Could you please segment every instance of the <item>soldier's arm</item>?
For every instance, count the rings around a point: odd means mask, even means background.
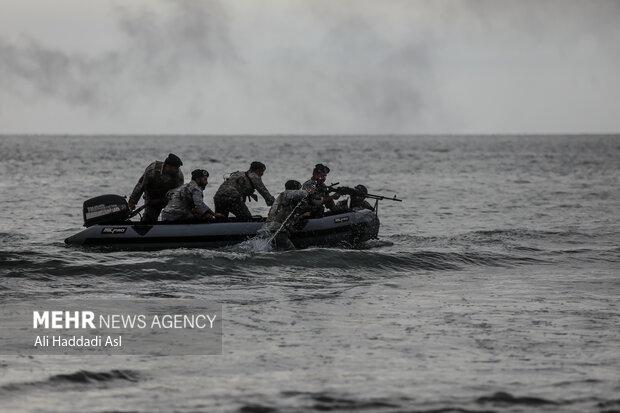
[[[269,192],[263,183],[261,178],[251,173],[250,178],[254,185],[254,186],[261,196],[264,198],[267,205],[270,206],[272,205],[275,199]]]
[[[196,188],[192,189],[192,197],[194,204],[194,206],[198,211],[200,215],[203,215],[209,212],[212,212],[210,208],[204,203],[203,197],[203,193],[200,189]]]
[[[140,198],[144,192],[148,177],[148,166],[147,168],[137,183],[132,192],[129,198],[129,203],[134,204],[134,205],[138,203]]]

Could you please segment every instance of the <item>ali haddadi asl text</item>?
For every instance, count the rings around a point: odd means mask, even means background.
[[[122,336],[105,336],[105,340],[102,335],[88,337],[80,336],[71,336],[65,337],[52,335],[54,336],[43,335],[45,336],[37,336],[34,345],[36,347],[116,347],[122,347]]]

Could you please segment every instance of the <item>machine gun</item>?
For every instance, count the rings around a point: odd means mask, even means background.
[[[343,195],[347,195],[351,197],[362,197],[375,200],[374,211],[378,216],[378,207],[379,201],[384,200],[394,201],[398,202],[402,202],[402,199],[397,198],[395,194],[393,197],[391,197],[380,195],[365,193],[355,188],[348,187],[344,186],[338,187],[336,186],[340,183],[333,183],[329,186],[326,186],[328,192],[334,192]]]
[[[395,195],[391,197],[380,195],[365,193],[357,189],[348,187],[340,187],[334,188],[334,192],[344,195],[364,197],[366,198],[378,200],[388,200],[393,201],[402,202],[402,199],[398,199]]]

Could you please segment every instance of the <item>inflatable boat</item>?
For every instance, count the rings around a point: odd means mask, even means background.
[[[215,248],[237,244],[254,237],[263,225],[265,218],[256,217],[251,221],[242,222],[233,220],[222,222],[196,223],[178,223],[158,222],[149,224],[128,220],[131,214],[124,198],[113,195],[104,195],[85,202],[84,207],[84,218],[86,229],[66,239],[65,243],[69,245],[98,246],[108,246],[131,249],[142,248],[154,249],[186,247]],[[353,246],[377,237],[380,224],[377,214],[369,210],[350,210],[329,215],[320,218],[304,220],[291,234],[290,239],[296,248],[305,248],[313,246]]]

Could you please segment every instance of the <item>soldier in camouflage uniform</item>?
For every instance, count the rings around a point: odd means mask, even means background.
[[[138,182],[129,198],[128,204],[131,210],[135,209],[136,205],[143,193],[146,206],[141,221],[146,222],[155,222],[165,204],[165,196],[168,191],[183,184],[184,178],[180,168],[183,163],[175,154],[169,154],[165,161],[156,161],[152,163],[146,168],[144,173]]]
[[[374,211],[374,207],[369,204],[365,199],[365,196],[358,196],[354,195],[350,197],[350,201],[349,208],[352,209],[366,209]],[[368,194],[368,190],[365,186],[360,184],[354,187],[360,193],[364,195]]]
[[[308,197],[313,193],[301,189],[301,185],[298,181],[290,180],[285,183],[285,191],[280,194],[276,199],[270,210],[264,226],[259,230],[257,235],[262,238],[268,239],[277,234],[274,238],[277,250],[290,250],[295,248],[290,239],[290,233],[297,223],[304,217],[309,217],[310,213],[307,209],[308,203]]]
[[[255,189],[264,198],[267,205],[270,206],[274,203],[274,198],[269,192],[261,180],[266,168],[261,162],[254,161],[250,166],[249,170],[245,172],[235,172],[231,174],[219,188],[214,197],[215,211],[222,214],[227,218],[229,213],[234,214],[236,218],[247,221],[251,220],[252,216],[245,203],[246,199],[251,197],[257,201],[258,199],[254,193]]]
[[[302,185],[302,189],[308,191],[313,191],[309,208],[312,217],[322,217],[324,214],[324,207],[327,206],[332,211],[338,211],[339,209],[333,201],[341,196],[337,193],[330,195],[326,185],[325,184],[326,177],[330,170],[326,165],[318,164],[314,167],[312,178]]]
[[[204,221],[213,217],[221,217],[221,214],[216,214],[203,202],[203,192],[208,182],[209,172],[202,169],[192,170],[192,180],[188,183],[168,192],[167,197],[168,202],[162,213],[162,221],[172,222],[183,221],[181,222]]]

